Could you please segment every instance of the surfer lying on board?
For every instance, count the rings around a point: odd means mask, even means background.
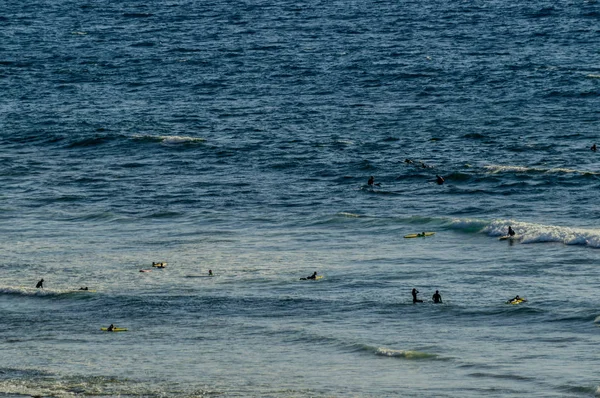
[[[107,329],[107,331],[113,331],[115,327],[112,323]]]
[[[36,284],[36,288],[43,288],[43,285],[44,279],[42,279]]]
[[[445,181],[444,178],[438,175],[436,175],[436,181],[438,185],[440,185],[444,184]]]
[[[435,304],[436,303],[442,303],[442,299],[441,295],[440,295],[438,290],[437,289],[432,298]]]
[[[423,301],[424,300],[419,300],[417,297],[418,292],[419,293],[415,288],[412,289],[413,303],[422,303]]]
[[[316,280],[317,276],[317,272],[315,271],[311,276],[300,278],[300,280]]]
[[[516,296],[516,297],[508,301],[510,303],[521,302],[521,301],[523,302],[528,301],[526,299],[522,298],[521,299],[519,295]]]
[[[512,226],[508,226],[508,235],[512,237],[513,236],[515,235],[515,231],[510,227]]]

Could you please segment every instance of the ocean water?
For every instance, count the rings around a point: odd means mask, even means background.
[[[0,397],[86,397],[600,397],[600,250],[600,154],[589,149],[599,139],[600,97],[600,4],[596,1],[386,1],[144,1],[3,0],[0,4],[0,253]],[[112,323],[129,330],[120,334],[99,331]],[[404,234],[433,231],[428,238],[404,239]],[[519,239],[501,242],[510,224]],[[434,306],[430,297],[439,289],[445,303]],[[521,305],[506,305],[516,294],[529,300]],[[416,288],[424,303],[412,304],[411,289]],[[315,271],[325,277],[316,281],[300,281]],[[152,262],[168,262],[165,269],[152,268]],[[370,175],[379,186],[367,186]],[[34,288],[43,277],[44,289]]]

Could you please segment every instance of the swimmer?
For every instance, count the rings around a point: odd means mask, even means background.
[[[442,303],[442,299],[441,295],[440,295],[438,290],[437,289],[435,293],[432,297],[434,303]]]
[[[436,175],[436,181],[438,185],[440,185],[444,184],[445,181],[444,178],[438,175]]]

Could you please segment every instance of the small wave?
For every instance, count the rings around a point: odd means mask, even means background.
[[[140,141],[161,142],[164,145],[176,146],[177,145],[193,144],[205,142],[204,138],[185,136],[180,136],[176,135],[172,136],[165,136],[143,135],[135,135],[133,138]]]
[[[0,294],[11,295],[23,296],[38,297],[53,297],[71,294],[80,292],[79,290],[73,289],[39,289],[32,287],[20,287],[0,286]]]
[[[339,216],[351,218],[357,218],[362,217],[361,215],[353,213],[347,212],[340,212],[336,214]]]
[[[559,174],[571,174],[596,175],[600,173],[566,168],[542,168],[530,167],[516,166],[494,165],[488,165],[483,167],[493,174],[506,173],[536,173]]]
[[[366,346],[367,351],[372,351],[376,354],[374,355],[393,358],[400,358],[410,360],[437,359],[437,355],[425,352],[413,350],[399,350],[380,347],[375,348]]]

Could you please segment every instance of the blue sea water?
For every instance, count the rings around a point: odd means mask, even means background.
[[[0,5],[0,253],[0,396],[243,397],[600,397],[600,295],[598,288],[600,249],[600,154],[589,149],[599,139],[600,97],[600,4],[596,1],[387,1],[355,2],[287,1],[135,1],[4,0]],[[404,239],[404,234],[435,231],[431,238]],[[129,330],[120,334],[99,331],[111,323]],[[511,224],[519,239],[499,241]],[[515,294],[528,298],[523,305],[506,305]],[[412,304],[411,289],[417,288],[424,304]],[[443,295],[441,306],[430,302],[435,289]],[[316,271],[325,278],[315,281],[299,281]],[[152,262],[168,262],[165,269],[152,268]],[[367,186],[370,175],[379,186]],[[43,277],[44,289],[34,288]]]

